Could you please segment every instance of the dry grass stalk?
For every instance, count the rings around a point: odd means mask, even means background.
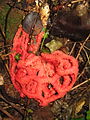
[[[82,50],[84,46],[90,37],[90,33],[84,42],[83,42],[82,46],[81,46],[79,51],[76,57],[77,60],[78,58],[79,57]]]
[[[70,90],[73,90],[81,86],[90,81],[90,79],[88,79],[83,82],[77,85]]]

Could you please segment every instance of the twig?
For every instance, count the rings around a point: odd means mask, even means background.
[[[10,55],[11,54],[15,52],[10,52],[7,54],[3,54],[5,55],[0,54],[1,57],[5,57]]]
[[[87,80],[83,82],[78,85],[77,85],[70,90],[73,90],[77,88],[90,81],[90,79],[87,79]]]
[[[68,38],[64,44],[66,46],[70,40]]]
[[[83,69],[83,70],[79,75],[77,78],[77,81],[84,73],[85,69]]]
[[[85,44],[88,40],[90,36],[90,33],[84,42],[83,42],[82,46],[81,46],[79,51],[76,57],[77,60]]]
[[[0,25],[0,32],[4,40],[5,42],[6,40],[5,33],[3,32],[1,24]]]
[[[88,49],[85,45],[83,48],[84,53],[85,52],[88,62],[89,62],[89,57],[87,52],[86,51],[87,48],[89,51],[89,47]],[[82,46],[81,42],[80,45]],[[86,49],[85,50],[85,48],[86,48]]]
[[[11,47],[13,44],[9,45],[6,45],[1,47],[0,45],[0,49],[1,48]]]
[[[14,6],[9,3],[6,4],[9,5],[9,6],[17,9],[23,11],[27,13],[30,11],[28,10],[26,10],[16,6]]]
[[[87,66],[88,62],[88,60],[85,65],[85,66],[82,71],[79,75],[77,79],[77,80],[84,74],[86,66]]]
[[[86,46],[83,47],[90,51],[90,48],[89,48]]]
[[[7,72],[10,78],[10,75],[9,70],[7,65],[3,59],[2,55],[1,57],[0,55],[0,60],[3,66],[3,67]]]
[[[72,4],[83,1],[85,0],[75,0],[70,2],[72,3]]]
[[[68,54],[71,55],[76,45],[76,42],[75,42],[72,48],[70,53]]]
[[[18,106],[13,103],[12,103],[8,101],[0,94],[0,98],[5,102],[10,105],[15,109],[17,110],[15,111],[17,111],[23,116],[24,116],[20,108],[22,107],[20,105]]]
[[[2,50],[0,53],[1,56],[4,52],[5,54],[5,50]]]
[[[85,53],[89,64],[89,58],[88,54],[84,48],[83,49],[83,50]]]
[[[14,115],[14,117],[9,113],[0,106],[0,111],[1,111],[5,114],[12,120],[17,120],[15,117]]]
[[[84,48],[83,46],[83,51],[85,52],[87,59],[87,61],[82,71],[78,77],[77,79],[79,79],[83,74],[85,70],[85,69],[89,62],[89,58],[88,54]]]

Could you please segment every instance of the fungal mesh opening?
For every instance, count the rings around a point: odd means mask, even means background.
[[[48,89],[53,88],[53,85],[50,83],[47,85]]]
[[[58,95],[58,94],[57,90],[54,95]]]
[[[42,92],[42,97],[45,97],[45,95],[43,91]]]
[[[59,80],[60,84],[63,85],[64,81],[64,79],[62,75]]]
[[[74,74],[70,74],[72,75],[69,75],[70,81],[69,85],[72,84],[73,78],[75,79],[74,76]]]
[[[49,90],[54,91],[53,95],[58,95],[58,93],[54,87],[50,82],[47,86]]]
[[[39,72],[39,71],[35,74],[38,76]]]

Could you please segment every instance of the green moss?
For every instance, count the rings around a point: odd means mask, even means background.
[[[13,9],[10,14],[8,18],[7,31],[7,39],[9,40],[13,39],[14,33],[15,35],[16,30],[21,23],[23,16],[20,12],[17,12],[17,10]],[[8,36],[8,34],[9,34],[9,35]]]
[[[4,5],[6,6],[1,6],[0,15],[0,23],[2,26],[4,30],[5,25],[5,21],[6,15],[8,11],[10,8],[8,5]]]
[[[7,22],[7,26],[6,35],[7,43],[11,42],[9,41],[13,39],[15,33],[17,28],[21,22],[23,17],[23,15],[22,11],[20,11],[17,9],[13,8],[10,12],[8,16]],[[7,4],[4,4],[4,7],[3,5],[1,6],[0,15],[0,23],[2,27],[3,32],[4,31],[5,23],[6,16],[10,8]]]

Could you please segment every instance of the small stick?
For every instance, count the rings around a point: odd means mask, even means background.
[[[72,3],[72,4],[83,1],[85,0],[75,0],[70,2]]]
[[[87,61],[82,71],[79,75],[77,79],[78,79],[82,76],[84,72],[86,67],[90,61],[89,62],[89,58],[88,54],[84,48],[83,49],[86,55],[87,59]]]
[[[86,67],[88,63],[88,60],[85,65],[85,66],[82,71],[77,78],[77,80],[84,74]]]
[[[0,32],[4,40],[6,40],[5,35],[5,33],[3,32],[1,24],[0,25]]]
[[[90,62],[89,58],[90,59],[88,54],[85,49],[84,47],[83,50],[85,52],[87,59],[88,64]]]
[[[86,46],[83,47],[90,51],[90,48],[89,48]]]
[[[8,101],[0,94],[0,98],[5,102],[10,105],[15,109],[16,109],[16,112],[17,110],[20,114],[20,115],[24,116],[21,109],[25,109],[24,108],[20,108],[22,107],[18,104],[17,105]],[[20,106],[17,106],[18,105]]]
[[[85,44],[88,40],[90,36],[90,33],[84,42],[83,42],[82,46],[81,46],[79,51],[76,57],[77,60]]]
[[[10,45],[0,46],[0,48],[12,47],[13,44]]]
[[[71,55],[76,45],[76,42],[75,42],[72,48],[70,53],[68,54]]]
[[[87,79],[87,80],[77,85],[71,89],[71,91],[77,88],[86,83],[90,81],[90,79]]]
[[[13,53],[15,52],[9,52],[9,53],[2,55],[1,53],[0,55],[2,58],[8,56]]]
[[[23,11],[27,13],[29,12],[29,10],[25,10],[17,6],[14,6],[10,4],[12,3],[7,3],[8,6],[11,7],[15,8],[21,11]]]
[[[84,73],[85,69],[83,69],[83,70],[79,75],[77,78],[77,81]]]
[[[9,113],[0,106],[0,111],[1,111],[5,114],[12,120],[18,120]]]
[[[9,76],[10,76],[10,72],[8,66],[4,61],[4,59],[2,55],[0,57],[1,57],[0,60],[1,58],[2,62],[4,65],[6,69]]]

